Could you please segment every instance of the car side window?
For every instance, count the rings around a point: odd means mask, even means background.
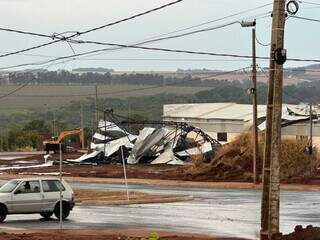
[[[59,192],[61,188],[63,192],[65,189],[63,185],[62,185],[60,181],[56,180],[42,180],[42,185],[44,193],[45,192]]]
[[[35,180],[36,181],[23,181],[20,185],[16,191],[17,194],[34,193],[40,193],[40,186],[39,181]]]

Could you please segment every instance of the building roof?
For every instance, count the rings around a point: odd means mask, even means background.
[[[248,104],[226,103],[202,103],[198,104],[174,104],[164,105],[163,108],[164,117],[173,118],[186,118],[209,119],[215,119],[236,120],[240,120],[247,121],[252,119],[252,115],[253,109],[252,105]],[[258,117],[264,117],[266,113],[266,105],[258,105]]]

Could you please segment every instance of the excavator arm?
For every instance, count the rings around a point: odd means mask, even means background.
[[[64,131],[59,134],[58,139],[53,143],[59,143],[65,138],[69,136],[79,135],[80,137],[80,141],[83,142],[83,129],[76,129],[78,130],[74,130]]]
[[[58,149],[59,151],[59,145],[63,140],[64,139],[69,136],[79,136],[80,138],[80,143],[83,143],[84,141],[84,134],[83,129],[77,129],[75,130],[62,131],[56,140],[47,141],[43,141],[44,150],[45,150],[48,154],[50,150],[53,150],[55,153]],[[63,147],[65,147],[64,145]],[[65,151],[64,149],[63,151]]]

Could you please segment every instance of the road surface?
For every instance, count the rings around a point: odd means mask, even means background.
[[[259,232],[260,212],[260,202],[261,192],[253,190],[233,190],[186,188],[160,187],[136,185],[130,185],[130,190],[150,193],[163,194],[184,194],[193,195],[195,199],[190,202],[169,203],[161,204],[149,204],[125,206],[89,207],[76,206],[70,216],[70,220],[64,222],[64,228],[117,228],[144,227],[154,229],[161,229],[173,231],[198,233],[211,235],[244,237],[253,239],[257,237]],[[315,192],[305,192],[288,191],[282,192],[281,205],[281,232],[286,233],[291,232],[297,224],[305,225],[310,224],[317,225],[320,220],[320,213],[319,193]],[[39,215],[10,215],[4,223],[0,224],[0,229],[31,228],[39,229],[43,228],[58,228],[58,220],[53,220],[45,221],[40,219]],[[108,190],[116,190],[125,191],[124,186],[109,184],[99,184],[73,183],[73,187],[85,189]]]

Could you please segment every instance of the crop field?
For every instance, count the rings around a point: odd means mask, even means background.
[[[27,112],[35,110],[41,111],[42,110],[46,110],[52,108],[56,108],[67,105],[72,101],[84,101],[95,97],[95,86],[53,85],[41,85],[37,86],[28,86],[24,88],[12,95],[0,100],[0,114],[7,114],[21,112]],[[98,87],[98,98],[119,98],[121,99],[131,97],[135,97],[165,93],[182,94],[192,94],[207,88],[200,87],[174,87],[170,86],[157,88],[153,88],[149,85],[102,85]],[[19,86],[0,86],[0,96],[4,95],[18,87]]]

